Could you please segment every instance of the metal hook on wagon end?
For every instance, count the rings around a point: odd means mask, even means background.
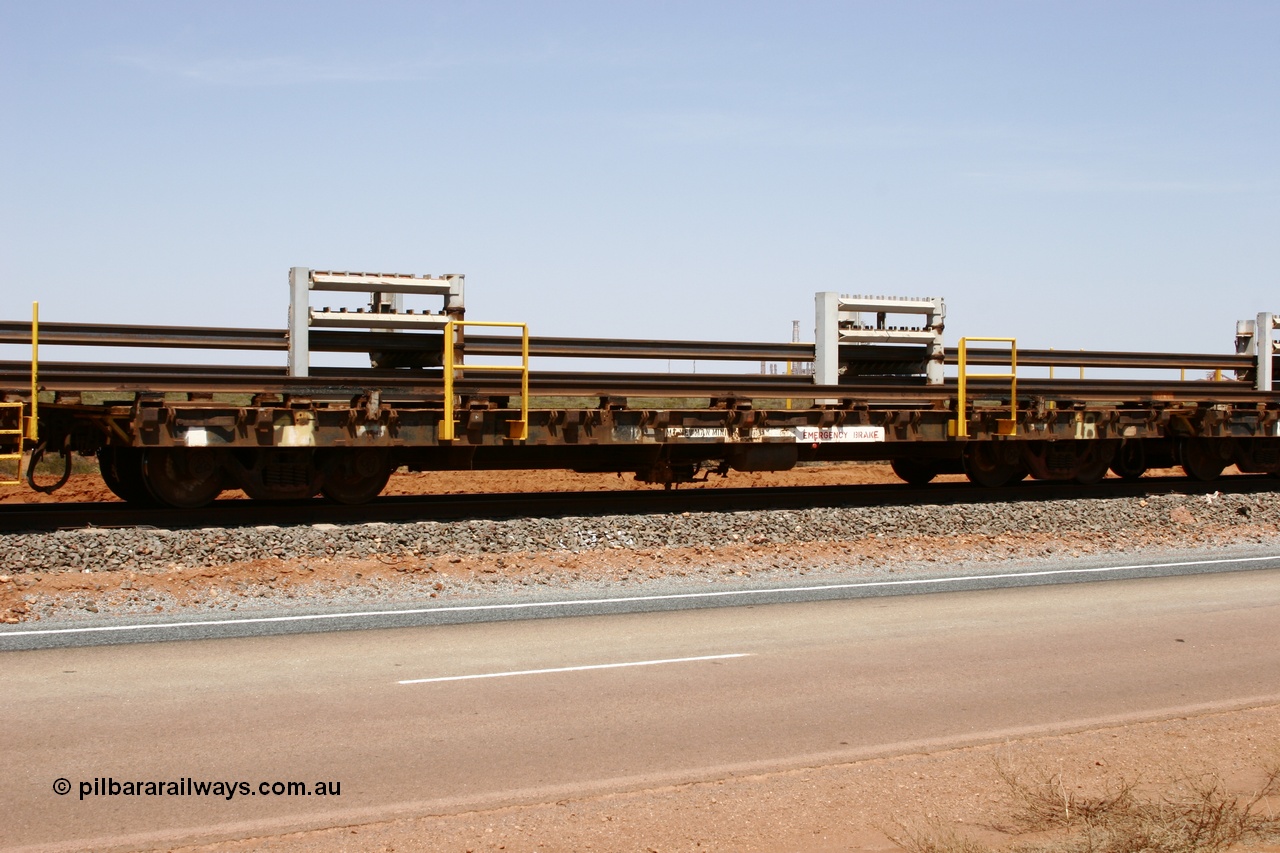
[[[70,447],[70,436],[68,436],[62,451],[65,462],[64,470],[61,476],[55,483],[47,485],[36,484],[35,477],[36,467],[43,458],[47,449],[47,442],[40,442],[32,452],[27,470],[27,480],[29,485],[33,490],[41,493],[50,494],[64,486],[69,480],[72,470],[72,459]]]

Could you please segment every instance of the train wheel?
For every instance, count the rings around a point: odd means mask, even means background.
[[[223,489],[223,470],[212,452],[199,450],[195,451],[182,448],[159,448],[146,450],[143,459],[143,472],[147,486],[156,499],[171,506],[182,508],[194,508],[204,506],[216,499]]]
[[[969,480],[977,485],[988,487],[998,487],[1018,482],[1027,476],[1027,470],[1016,456],[1011,461],[1005,447],[993,442],[984,441],[971,443],[965,448],[964,459],[964,471]]]
[[[1122,443],[1112,460],[1110,470],[1119,477],[1126,480],[1137,480],[1147,471],[1145,448],[1140,440],[1127,440]]]
[[[142,471],[142,454],[140,450],[130,447],[114,447],[104,446],[97,451],[100,474],[104,482],[113,494],[125,501],[137,505],[154,505],[156,500],[148,489]]]
[[[1105,477],[1109,467],[1110,459],[1095,443],[1080,454],[1075,476],[1073,478],[1075,482],[1084,485],[1092,485],[1102,481]]]
[[[1189,478],[1204,482],[1211,481],[1219,477],[1227,464],[1227,460],[1222,454],[1224,450],[1229,451],[1230,447],[1225,440],[1219,440],[1199,438],[1185,438],[1179,444],[1179,459],[1181,467]]]
[[[386,485],[391,474],[390,455],[384,450],[370,448],[351,451],[339,451],[332,453],[322,465],[323,476],[321,490],[325,497],[336,502],[349,505],[365,503],[378,495]]]
[[[922,486],[932,481],[939,473],[937,464],[931,460],[922,460],[903,458],[893,458],[891,462],[891,467],[896,476],[911,485]]]

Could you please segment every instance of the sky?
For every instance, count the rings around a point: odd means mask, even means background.
[[[811,341],[815,291],[945,297],[949,347],[962,335],[1018,337],[1019,346],[1158,351],[1232,352],[1235,321],[1280,308],[1280,4],[1275,2],[364,2],[0,2],[0,318],[23,319],[38,299],[44,320],[283,328],[287,318],[289,267],[467,276],[467,318],[529,322],[533,335],[789,341],[793,319]]]

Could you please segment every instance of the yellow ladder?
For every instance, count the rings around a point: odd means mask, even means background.
[[[0,486],[13,486],[21,484],[23,452],[23,441],[26,433],[23,420],[24,404],[20,402],[0,402],[0,425],[6,428],[0,428],[0,448],[6,449],[13,448],[17,451],[0,453],[0,463],[16,463],[16,471],[11,479],[6,472],[0,473]],[[16,428],[6,427],[11,421]]]
[[[1016,374],[1017,370],[1016,347],[1016,339],[999,337],[971,337],[960,339],[958,351],[958,383],[957,416],[949,433],[958,438],[968,438],[967,395],[967,378],[1009,378],[1011,383],[1010,398],[1010,418],[997,420],[997,435],[1008,436],[1016,435],[1017,411]],[[1006,373],[968,373],[967,344],[972,341],[982,342],[1006,343],[1010,345],[1010,370]]]
[[[485,372],[496,371],[512,372],[519,371],[521,375],[521,421],[509,423],[508,429],[518,426],[518,434],[510,434],[509,438],[522,441],[528,439],[529,419],[528,415],[529,345],[528,329],[526,323],[452,320],[444,326],[444,416],[439,427],[437,437],[439,441],[452,441],[455,437],[455,416],[454,385],[456,371],[463,368]],[[477,326],[521,329],[521,365],[489,365],[463,364],[455,361],[455,328],[462,326]]]
[[[17,470],[14,479],[0,478],[0,486],[13,486],[21,484],[23,452],[26,439],[36,443],[38,435],[38,301],[33,304],[32,323],[31,400],[31,415],[24,418],[25,403],[19,402],[0,402],[0,449],[14,447],[13,451],[0,453],[0,462],[16,462]],[[6,410],[13,413],[13,428],[6,427]]]

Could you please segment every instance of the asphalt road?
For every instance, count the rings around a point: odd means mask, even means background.
[[[111,849],[240,836],[532,801],[964,744],[1212,709],[1280,702],[1280,569],[735,607],[227,639],[44,649],[0,654],[0,802],[5,805],[0,838],[6,848]],[[244,781],[250,792],[276,781],[339,783],[341,795],[79,796],[97,778],[125,782]],[[58,779],[68,780],[69,794],[54,792]]]
[[[1125,562],[1109,556],[1097,561],[1075,559],[1056,565],[1011,564],[972,574],[922,575],[894,578],[855,577],[825,581],[808,579],[792,584],[741,582],[714,586],[648,584],[628,592],[614,592],[598,598],[564,591],[532,592],[510,600],[491,596],[452,603],[389,604],[366,608],[292,607],[287,611],[221,613],[122,617],[109,613],[67,624],[42,622],[0,626],[0,651],[257,636],[516,620],[854,599],[975,590],[1280,568],[1280,555],[1235,549],[1214,555],[1188,554],[1180,559]]]

